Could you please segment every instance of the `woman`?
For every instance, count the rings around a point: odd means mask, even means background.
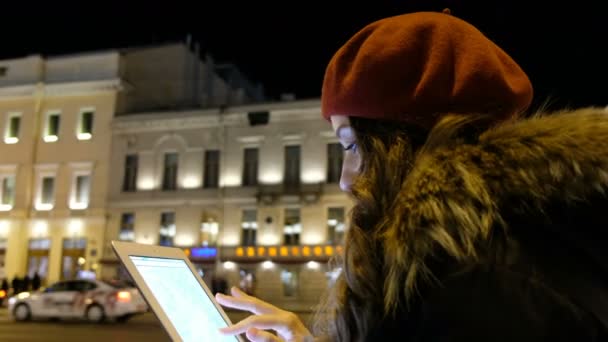
[[[341,187],[356,199],[345,244],[341,276],[326,298],[319,317],[317,337],[340,341],[387,340],[438,341],[593,341],[608,340],[608,258],[603,245],[608,239],[608,201],[604,193],[608,190],[608,117],[602,109],[587,109],[521,118],[533,98],[530,82],[517,63],[470,24],[442,13],[415,13],[385,19],[372,23],[353,36],[333,57],[326,70],[322,94],[322,113],[331,123],[345,150]],[[306,341],[314,338],[297,316],[233,289],[232,296],[217,296],[222,305],[249,311],[255,314],[224,330],[227,334],[245,333],[253,341]],[[276,330],[277,336],[263,330]]]

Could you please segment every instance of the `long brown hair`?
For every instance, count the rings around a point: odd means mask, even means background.
[[[315,318],[315,334],[324,336],[333,341],[349,341],[364,340],[377,323],[385,317],[384,302],[384,265],[380,234],[386,217],[392,216],[388,211],[400,190],[402,183],[412,166],[415,152],[424,144],[428,131],[416,126],[353,117],[349,119],[357,137],[357,147],[361,157],[360,175],[355,179],[351,189],[355,204],[350,214],[351,220],[344,242],[344,253],[342,257],[333,260],[334,266],[341,268],[341,273],[324,298]]]
[[[384,249],[387,231],[405,225],[394,212],[395,203],[414,164],[417,153],[422,153],[447,138],[458,144],[475,143],[480,134],[494,124],[492,117],[485,115],[449,115],[445,114],[432,131],[413,125],[351,117],[350,121],[357,137],[358,152],[361,157],[360,173],[354,181],[351,190],[355,203],[350,215],[351,219],[344,243],[344,255],[332,261],[335,266],[341,268],[341,273],[322,301],[315,317],[314,327],[317,336],[323,336],[333,341],[365,341],[373,332],[402,311],[407,311],[415,285],[404,279],[404,284],[386,282],[387,274],[395,271],[385,258]],[[424,278],[433,276],[428,269],[415,270]]]

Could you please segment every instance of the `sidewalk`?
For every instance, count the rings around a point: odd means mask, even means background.
[[[5,307],[0,307],[0,322],[9,321],[10,319],[8,311],[9,310]]]

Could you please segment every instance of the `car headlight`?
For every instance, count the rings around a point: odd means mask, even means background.
[[[21,300],[25,299],[29,297],[30,297],[30,293],[28,292],[22,292],[20,293],[16,296],[16,297]]]
[[[13,297],[12,297],[8,299],[8,305],[12,306],[13,305],[17,302],[17,298]]]

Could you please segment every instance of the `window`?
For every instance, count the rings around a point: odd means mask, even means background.
[[[90,189],[90,175],[86,174],[76,174],[74,178],[72,196],[70,203],[70,208],[75,210],[82,209],[86,209],[89,203]]]
[[[43,176],[41,180],[40,197],[39,204],[37,210],[48,210],[52,209],[54,202],[54,180],[55,180],[53,176]]]
[[[297,187],[300,183],[300,146],[295,145],[291,146],[285,146],[285,159],[284,182],[288,189],[290,188]]]
[[[126,156],[125,161],[125,167],[123,183],[123,191],[127,192],[131,192],[136,190],[136,184],[138,169],[138,156],[135,154],[131,154]]]
[[[0,199],[1,197],[0,210],[1,211],[11,210],[14,204],[15,190],[15,176],[11,175],[1,177],[1,183],[2,181],[0,192],[1,190]]]
[[[6,126],[4,141],[8,144],[14,144],[18,142],[19,138],[21,123],[21,113],[12,113],[8,115]]]
[[[162,246],[172,246],[176,231],[175,222],[175,213],[171,212],[162,212],[161,215],[160,236],[159,243]]]
[[[11,206],[14,204],[15,188],[15,176],[9,175],[11,176],[6,176],[2,177],[1,200],[1,206]]]
[[[338,143],[332,143],[327,145],[327,183],[339,183],[341,175],[343,159],[343,150],[342,146]]]
[[[58,140],[59,131],[60,127],[60,113],[55,112],[53,113],[49,113],[47,117],[45,134],[44,139],[45,142],[54,142]]]
[[[119,236],[119,240],[128,241],[134,241],[135,237],[134,232],[134,227],[135,215],[132,213],[123,213],[121,216]]]
[[[242,268],[239,272],[240,277],[239,284],[239,288],[244,292],[250,295],[254,295],[256,283],[255,270]]]
[[[91,291],[97,288],[97,286],[94,282],[86,281],[79,280],[77,281],[72,281],[68,282],[68,289],[71,291],[82,292],[87,291]]]
[[[299,243],[301,230],[300,213],[300,209],[296,208],[297,209],[285,209],[285,214],[284,237],[284,245],[298,245]]]
[[[246,148],[244,151],[244,157],[243,180],[243,186],[253,186],[257,185],[258,171],[258,148]]]
[[[328,232],[328,244],[342,244],[343,240],[345,228],[344,220],[345,216],[345,211],[343,207],[338,207],[334,208],[328,208],[328,218],[327,222]]]
[[[63,240],[63,249],[86,249],[86,242],[87,242],[86,238],[66,238],[64,239]]]
[[[51,241],[50,239],[42,238],[37,238],[35,239],[30,239],[28,245],[29,250],[48,250],[50,249]]]
[[[247,246],[252,246],[256,244],[256,238],[258,225],[257,224],[257,210],[253,209],[243,210],[242,217],[242,224],[241,222],[242,230],[242,237],[241,244]]]
[[[219,151],[215,150],[209,150],[205,152],[204,163],[204,188],[217,188],[219,183]]]
[[[285,269],[281,271],[281,279],[283,291],[283,297],[295,297],[297,293],[298,283],[298,273],[293,270]]]
[[[177,190],[177,183],[178,161],[178,153],[171,153],[165,153],[164,158],[163,178],[162,189],[166,191],[171,190]]]
[[[215,246],[217,243],[217,237],[219,230],[219,225],[215,218],[209,217],[203,217],[201,224],[201,242],[203,246]]]
[[[92,110],[81,111],[80,115],[77,133],[77,138],[80,140],[88,140],[92,138],[93,126],[94,111]]]
[[[44,292],[47,293],[61,292],[68,291],[68,283],[66,282],[58,282],[46,288],[45,288]]]
[[[87,203],[89,198],[90,182],[90,176],[88,175],[80,175],[76,177],[76,189],[75,198],[77,203]]]

